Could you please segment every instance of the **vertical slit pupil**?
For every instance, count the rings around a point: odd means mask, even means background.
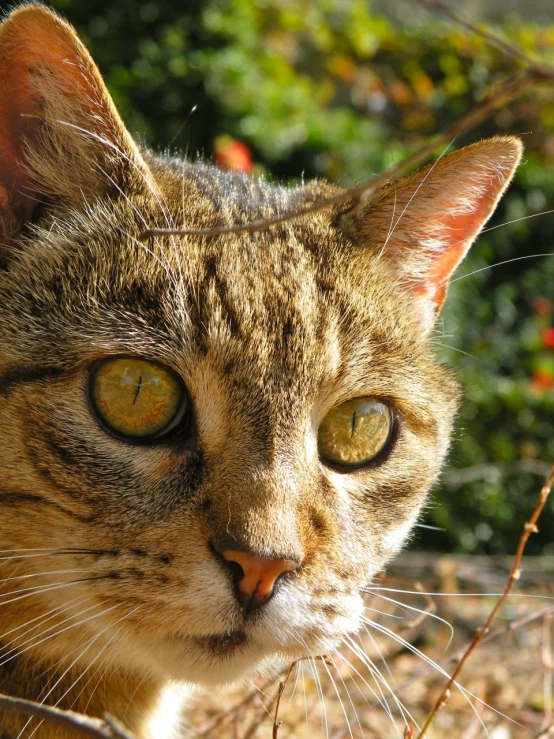
[[[135,394],[133,400],[133,405],[135,405],[138,398],[138,396],[140,392],[142,383],[142,374],[139,378],[136,388]]]

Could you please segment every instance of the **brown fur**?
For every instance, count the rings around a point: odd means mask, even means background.
[[[0,222],[3,227],[0,279],[0,534],[2,644],[0,691],[99,715],[107,710],[146,737],[148,719],[167,680],[188,680],[206,685],[230,681],[259,666],[332,649],[359,626],[360,591],[404,542],[446,455],[458,393],[456,383],[432,355],[429,338],[432,321],[443,300],[449,275],[462,258],[508,184],[522,148],[514,138],[491,139],[459,151],[427,169],[385,186],[362,206],[328,209],[252,235],[241,233],[211,237],[159,237],[142,244],[138,236],[148,226],[202,227],[243,223],[295,208],[336,191],[323,182],[292,190],[138,150],[122,123],[91,59],[71,28],[45,8],[30,4],[14,12],[0,27]],[[125,442],[104,431],[94,416],[87,398],[89,371],[96,360],[115,354],[130,354],[157,360],[182,376],[192,402],[193,422],[187,433],[146,445]],[[317,457],[317,428],[328,411],[345,400],[368,395],[384,399],[395,410],[395,434],[385,457],[350,473],[327,466]],[[213,552],[230,547],[270,558],[302,561],[296,577],[285,578],[274,598],[262,609],[246,616],[234,597],[231,573]],[[24,721],[2,714],[1,736],[16,736]],[[235,646],[226,646],[221,635],[239,633]],[[43,725],[35,737],[62,737]]]

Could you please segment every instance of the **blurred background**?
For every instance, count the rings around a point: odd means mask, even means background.
[[[406,0],[251,0],[155,0],[53,0],[52,4],[75,25],[99,65],[125,121],[142,142],[157,149],[185,151],[189,157],[212,159],[219,165],[289,181],[317,176],[345,185],[360,182],[394,164],[473,107],[495,86],[516,75],[522,66],[464,30]],[[518,133],[526,144],[525,161],[495,217],[457,274],[437,330],[437,352],[456,371],[465,389],[450,460],[423,523],[432,528],[418,528],[411,547],[488,554],[513,552],[525,521],[534,507],[540,487],[554,456],[554,213],[537,215],[554,208],[554,91],[544,87],[503,108],[485,124],[454,141],[456,147],[495,133]],[[554,4],[549,0],[488,0],[463,5],[474,20],[485,21],[536,59],[554,63]],[[527,554],[554,554],[554,505],[541,518],[541,534],[530,539]]]

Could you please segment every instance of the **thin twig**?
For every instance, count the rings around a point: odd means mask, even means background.
[[[479,36],[484,39],[487,43],[496,47],[505,55],[515,59],[528,66],[536,76],[554,81],[554,67],[541,63],[537,62],[527,55],[516,45],[508,42],[492,32],[488,29],[483,28],[471,22],[458,13],[449,5],[441,0],[416,0],[420,4],[432,11],[445,15],[457,24],[462,26],[474,34]]]
[[[552,631],[553,619],[551,614],[543,619],[542,661],[544,670],[543,679],[544,709],[545,718],[544,721],[544,728],[548,728],[552,725],[554,717],[553,706],[553,686],[554,664],[552,649]]]
[[[280,704],[283,693],[287,685],[293,670],[298,664],[300,660],[296,660],[291,663],[285,676],[284,680],[279,683],[279,686],[275,704],[274,720],[273,724],[272,739],[278,739],[278,733],[281,723],[278,719]]]
[[[518,79],[506,81],[476,107],[439,134],[428,144],[420,148],[397,165],[370,180],[342,191],[336,195],[322,199],[308,206],[267,219],[229,226],[181,229],[151,228],[140,234],[139,239],[144,240],[157,235],[220,235],[244,232],[258,232],[308,215],[312,213],[351,201],[358,204],[366,202],[371,193],[401,173],[421,163],[433,155],[439,148],[452,141],[467,131],[477,126],[499,108],[515,99],[538,81],[533,71],[530,67]]]
[[[108,713],[104,713],[104,720],[109,727],[113,734],[116,739],[134,739],[133,735],[129,731],[117,718]]]
[[[126,730],[124,735],[120,732],[124,729],[118,724],[119,734],[115,733],[107,722],[100,719],[90,717],[71,711],[62,710],[55,707],[48,706],[24,699],[12,697],[0,693],[0,707],[22,715],[36,717],[50,723],[70,730],[77,735],[94,739],[116,739],[116,737],[124,737],[124,739],[133,739],[132,735]]]
[[[475,649],[487,634],[493,621],[504,604],[514,585],[520,576],[520,568],[522,556],[529,537],[538,530],[536,524],[544,508],[554,482],[554,465],[550,474],[541,490],[538,502],[530,518],[525,524],[515,554],[513,563],[504,591],[494,606],[484,626],[476,632],[474,637],[464,653],[445,687],[436,702],[417,738],[423,739],[427,730],[433,722],[439,710],[446,702],[450,694],[451,690],[466,662]]]

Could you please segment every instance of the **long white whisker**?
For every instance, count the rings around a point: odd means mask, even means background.
[[[386,696],[381,687],[381,683],[382,677],[376,666],[373,664],[368,656],[364,655],[365,659],[361,660],[365,667],[367,667],[376,685],[379,695],[375,690],[347,657],[336,649],[336,654],[342,659],[351,671],[355,673],[387,715],[396,732],[401,738],[401,733],[397,725],[391,709],[386,699]],[[384,682],[389,693],[399,705],[400,714],[406,724],[403,712],[403,704],[395,697],[386,680]],[[371,707],[368,697],[360,687],[352,675],[350,678],[354,684],[356,688],[367,704]],[[356,714],[356,719],[359,724],[359,716]],[[406,710],[407,715],[410,716],[410,712]]]
[[[373,646],[377,652],[381,661],[385,667],[386,670],[391,680],[394,682],[394,678],[387,662],[384,655],[381,645],[378,640],[370,631],[367,626],[368,625],[362,624],[363,628],[365,632],[371,641]],[[360,642],[360,647],[365,650],[365,646],[361,639],[361,635],[358,633],[358,639]],[[373,659],[371,661],[374,666],[378,668]]]
[[[163,196],[154,185],[154,183],[148,179],[145,172],[124,152],[113,142],[107,138],[85,128],[69,122],[58,119],[54,122],[73,129],[83,134],[113,150],[127,162],[139,175],[143,180],[156,201],[163,215],[168,227],[171,227],[173,224],[163,206],[167,206],[167,202],[162,204]]]
[[[365,739],[365,735],[354,704],[352,697],[340,672],[331,654],[329,658],[339,678],[340,679],[353,711],[354,718],[360,729],[362,735],[362,739]],[[353,739],[352,729],[351,731],[352,720],[348,718],[337,688],[330,672],[327,667],[327,671],[330,677],[333,681],[334,686],[346,719],[347,725],[351,738]]]
[[[163,261],[150,249],[142,242],[128,232],[128,231],[120,227],[120,231],[131,240],[134,244],[142,249],[158,262],[158,263],[166,273],[176,291],[178,290],[177,276],[173,271],[171,266],[168,260]]]
[[[95,656],[90,663],[77,677],[56,702],[53,706],[58,706],[60,702],[64,699],[80,680],[84,677],[86,673],[101,656],[111,643],[120,633],[121,629],[118,629],[107,641]],[[35,735],[42,724],[44,720],[41,720],[34,730],[29,734],[28,739]],[[91,642],[89,642],[87,646],[80,656],[85,653],[95,642],[100,635],[99,635]],[[46,699],[59,683],[56,683],[41,702],[43,704],[45,703]],[[114,624],[107,628],[112,628]]]
[[[42,635],[70,621],[99,606],[95,604],[83,610],[79,614],[70,616],[62,621],[56,624],[40,634],[27,640],[17,647],[11,650],[5,655],[1,655],[2,659],[0,666],[2,666],[12,659],[57,636],[67,631],[77,627],[107,613],[118,606],[112,606],[79,621],[72,623],[65,627],[45,636]],[[29,646],[24,649],[18,648],[30,642],[32,642]],[[10,653],[12,654],[7,659],[3,659]],[[35,640],[39,636],[44,636],[36,641]]]
[[[306,725],[306,734],[309,739],[310,733],[310,728],[308,706],[306,690],[306,682],[305,673],[302,669],[302,677],[304,708],[304,713]]]
[[[329,729],[325,704],[325,699],[315,659],[309,656],[308,661],[311,666],[317,693],[319,698],[321,709],[321,713],[322,727],[325,731],[325,735],[326,739],[329,739]]]
[[[446,154],[454,142],[454,138],[446,147],[439,157],[435,160],[419,183],[415,191],[413,192],[398,218],[391,230],[389,227],[389,232],[381,249],[379,254],[379,258],[384,253],[389,241],[412,202],[427,179],[433,172],[435,168]],[[396,200],[395,202],[395,208],[396,206]]]
[[[396,705],[405,724],[409,724],[407,718],[413,721],[417,728],[419,728],[415,720],[408,709],[404,706],[383,674],[375,664],[355,642],[349,635],[346,635],[345,640],[348,644],[353,652],[369,670],[375,681],[382,698],[379,702],[386,706],[386,710],[392,723],[397,729],[392,712],[388,706],[385,695],[382,690],[381,683],[386,689]]]
[[[92,580],[101,579],[102,575],[98,577],[84,578],[76,580],[72,580],[67,582],[58,583],[41,586],[35,586],[28,588],[18,590],[2,595],[13,595],[19,593],[25,593],[9,600],[0,600],[0,606],[31,597],[38,594],[68,587]]]
[[[115,658],[113,654],[111,655],[106,655],[106,657],[100,661],[99,665],[86,682],[76,696],[70,707],[70,709],[74,707],[77,701],[100,670],[104,667],[102,674],[99,678],[95,687],[91,691],[87,701],[83,709],[83,713],[87,713],[88,708],[96,691],[112,665]],[[116,633],[114,636],[118,636],[124,627],[122,626]],[[111,638],[106,647],[114,640]],[[142,684],[145,678],[144,676],[139,684]],[[136,693],[136,689],[133,694],[134,695]]]
[[[469,597],[500,597],[504,593],[459,593],[453,592],[449,593],[441,592],[396,589],[383,587],[376,587],[368,586],[368,587],[359,588],[364,592],[370,593],[377,596],[379,591],[391,592],[392,593],[429,596],[438,597],[458,597],[462,598]],[[508,597],[513,598],[524,598],[544,600],[554,600],[554,596],[548,596],[524,593],[510,593]]]
[[[362,617],[362,620],[367,623],[370,627],[375,629],[388,636],[399,643],[407,649],[418,656],[424,661],[449,680],[451,677],[448,672],[437,663],[411,644],[394,632],[380,624],[371,621]],[[470,699],[471,698],[486,706],[490,710],[509,721],[515,725],[525,728],[521,723],[504,714],[493,706],[487,703],[478,696],[462,686],[459,682],[455,681],[452,683],[459,689],[466,699],[473,711],[477,714],[476,710]],[[480,719],[484,729],[488,735],[486,728]]]
[[[60,622],[56,621],[54,625],[44,629],[44,628],[38,633],[36,633],[37,629],[58,616],[71,610],[71,606],[77,602],[81,602],[80,595],[73,599],[63,605],[49,611],[16,627],[12,628],[6,635],[21,631],[17,636],[6,642],[3,642],[3,648],[0,652],[0,659],[2,660],[9,655],[34,639],[37,639],[47,632],[65,622],[67,618]],[[30,633],[34,633],[34,635],[21,643],[20,639]]]
[[[79,653],[54,684],[42,699],[40,704],[44,704],[48,698],[68,673],[77,663],[88,650],[92,646],[109,630],[113,628],[119,623],[127,618],[141,608],[141,604],[118,619],[113,623],[108,625],[86,642],[86,646]],[[60,702],[81,678],[85,673],[83,672],[72,684],[55,704],[56,705]],[[89,667],[91,666],[113,640],[113,635],[106,643],[90,664]],[[32,733],[27,738],[30,739],[43,722],[41,721]],[[19,739],[29,722],[27,722],[18,736]],[[113,606],[108,610],[111,610],[117,606]]]
[[[373,593],[374,596],[397,605],[404,609],[416,612],[427,617],[433,618],[446,626],[450,632],[450,636],[447,645],[445,649],[448,649],[454,636],[454,628],[447,620],[439,616],[438,614],[415,607],[379,593]]]
[[[531,214],[499,224],[490,227],[482,230],[481,234],[487,233],[506,226],[523,221],[554,213],[554,208],[549,210],[538,213]]]
[[[517,257],[492,264],[473,271],[460,276],[450,280],[451,284],[458,281],[479,273],[493,268],[499,266],[519,261],[535,258],[550,256],[554,256],[554,252],[549,253],[542,253]]]
[[[58,606],[45,613],[42,613],[38,616],[18,626],[14,627],[0,635],[0,640],[1,640],[13,633],[18,631],[38,621],[39,625],[50,619],[52,614],[66,611],[74,603],[80,600],[80,596],[77,597],[64,604],[63,606]],[[20,637],[24,635],[35,627],[32,627],[20,635]]]
[[[339,702],[342,712],[344,716],[349,733],[350,739],[354,739],[351,728],[349,719],[341,696],[331,672],[324,658],[322,662],[325,669],[330,680]]]
[[[52,570],[41,572],[21,575],[8,577],[6,578],[0,579],[0,583],[3,583],[15,580],[20,580],[29,579],[37,577],[43,577],[48,575],[61,574],[70,574],[88,572],[94,572],[90,568],[84,569],[74,569],[70,569]],[[0,597],[3,595],[0,591]]]

